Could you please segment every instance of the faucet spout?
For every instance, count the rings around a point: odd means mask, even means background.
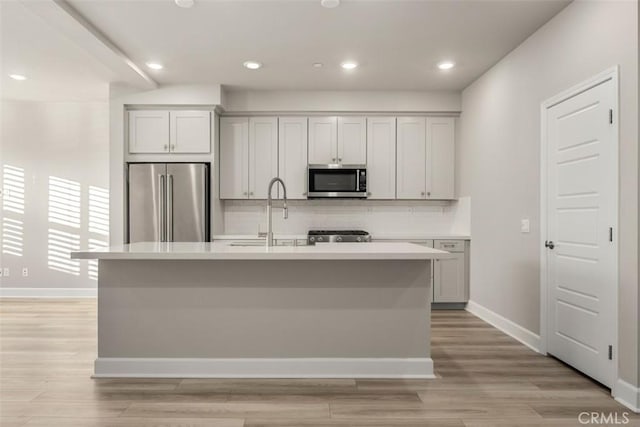
[[[278,177],[274,177],[269,183],[268,187],[267,210],[267,216],[268,230],[266,238],[266,247],[273,247],[273,241],[272,216],[272,190],[274,185],[278,183],[282,186],[283,190],[283,218],[288,219],[287,194],[286,187],[284,181]]]

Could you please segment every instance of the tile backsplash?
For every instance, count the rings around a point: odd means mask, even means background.
[[[374,235],[433,234],[469,234],[469,216],[470,205],[468,197],[457,201],[449,202],[419,201],[380,201],[332,200],[289,201],[289,217],[286,221],[282,218],[281,201],[274,201],[273,222],[274,232],[281,234],[305,234],[310,229],[364,229]],[[266,201],[231,201],[224,201],[224,234],[244,234],[257,235],[258,231],[266,231]]]

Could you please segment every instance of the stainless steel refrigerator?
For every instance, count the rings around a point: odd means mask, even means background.
[[[205,163],[129,163],[127,170],[127,211],[128,215],[127,228],[127,239],[128,243],[143,242],[203,242],[209,240],[209,165]]]

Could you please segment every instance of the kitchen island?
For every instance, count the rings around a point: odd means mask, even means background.
[[[99,259],[98,300],[98,357],[95,363],[95,377],[250,377],[309,378],[314,377],[433,378],[433,364],[430,353],[431,264],[433,260],[451,257],[450,253],[409,243],[351,243],[266,247],[253,244],[213,243],[139,243],[73,253],[73,259]]]

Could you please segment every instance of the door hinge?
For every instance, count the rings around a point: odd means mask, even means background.
[[[613,124],[613,109],[609,109],[609,123],[612,124]]]
[[[612,242],[613,242],[613,227],[609,227],[609,241]]]
[[[609,345],[608,348],[608,359],[611,360],[612,360],[613,356],[613,349],[612,345]]]

